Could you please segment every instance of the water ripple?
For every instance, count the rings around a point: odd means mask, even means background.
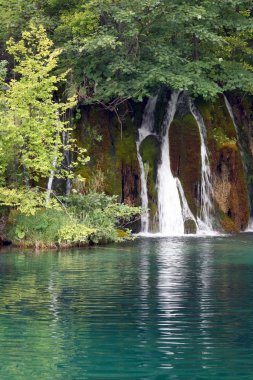
[[[42,253],[7,251],[0,254],[0,380],[53,379],[144,379],[195,380],[223,379],[236,380],[240,379],[251,380],[253,371],[253,265],[252,234],[237,237],[142,239],[119,246],[64,252]]]

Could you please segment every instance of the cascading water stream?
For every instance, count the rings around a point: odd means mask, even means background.
[[[184,235],[185,231],[185,221],[190,220],[194,221],[197,227],[197,233],[203,233],[213,232],[212,223],[212,212],[213,208],[212,199],[212,186],[210,166],[206,141],[207,140],[206,129],[203,118],[189,97],[189,104],[191,112],[195,119],[199,128],[201,143],[201,161],[202,165],[201,184],[201,206],[200,215],[197,222],[189,207],[179,178],[175,178],[172,173],[170,163],[169,140],[169,130],[177,109],[179,93],[173,92],[169,102],[164,122],[162,126],[161,139],[161,162],[158,168],[157,179],[158,206],[159,224],[159,233],[164,236],[171,236]],[[141,174],[141,191],[142,207],[146,210],[148,210],[147,172],[140,153],[140,147],[143,140],[150,135],[155,135],[154,130],[154,117],[157,101],[157,97],[149,99],[144,112],[142,124],[139,130],[139,138],[137,142],[137,154],[139,162]],[[142,233],[148,233],[150,224],[148,211],[142,215]]]
[[[179,179],[177,178],[176,177],[176,182],[178,191],[180,196],[181,201],[182,213],[183,218],[184,222],[188,220],[190,220],[194,221],[197,226],[197,224],[195,218],[191,211],[187,202],[187,200],[181,183]]]
[[[244,155],[243,154],[243,150],[241,145],[239,133],[238,126],[236,122],[234,114],[231,106],[225,94],[223,94],[225,103],[227,109],[234,126],[237,136],[238,146],[239,144],[240,153],[242,158],[242,162],[245,170],[246,170],[245,159]]]
[[[142,142],[146,137],[150,135],[154,135],[153,131],[155,118],[154,120],[155,111],[157,100],[157,96],[149,99],[146,106],[143,117],[142,124],[138,131],[139,135],[138,141],[136,142],[137,150],[137,155],[139,163],[141,175],[141,197],[142,207],[145,211],[141,217],[141,232],[145,233],[149,233],[149,223],[148,200],[147,177],[144,165],[140,151],[140,146]]]
[[[178,179],[173,176],[170,165],[169,142],[169,129],[175,115],[179,93],[173,92],[170,99],[162,131],[163,134],[161,148],[161,163],[158,169],[157,187],[158,195],[159,228],[160,233],[165,236],[172,235],[184,235],[184,221],[178,186]]]
[[[207,142],[207,134],[205,124],[203,118],[191,99],[189,97],[189,103],[191,112],[197,123],[199,129],[201,146],[201,191],[200,195],[201,203],[200,215],[198,219],[198,232],[213,232],[212,221],[212,215],[213,207],[212,198],[213,190],[212,186],[210,164],[208,155]]]
[[[224,98],[226,106],[227,109],[234,126],[235,130],[236,130],[237,138],[238,143],[241,156],[244,169],[245,172],[247,172],[247,168],[245,160],[245,157],[243,153],[243,149],[240,140],[239,129],[237,124],[235,118],[231,105],[228,100],[224,93]],[[245,230],[248,232],[253,232],[253,218],[251,217],[249,221],[248,228]],[[250,200],[249,203],[250,204],[251,204]],[[252,209],[251,212],[252,214]]]

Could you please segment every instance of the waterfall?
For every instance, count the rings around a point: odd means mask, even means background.
[[[237,134],[237,138],[238,136],[239,137],[238,129],[238,127],[235,121],[235,118],[233,113],[232,108],[226,96],[224,95],[226,94],[223,94],[225,103],[227,109],[234,126]],[[238,138],[238,144],[239,142],[239,138]]]
[[[155,97],[149,98],[145,109],[141,126],[138,130],[139,137],[136,143],[137,149],[137,155],[139,163],[141,175],[141,196],[142,208],[145,210],[141,217],[141,232],[146,233],[149,231],[149,221],[148,200],[147,177],[145,170],[144,164],[140,152],[140,146],[143,140],[148,136],[155,134],[152,133],[154,126],[154,121],[155,111],[157,100],[157,96]]]
[[[189,99],[190,110],[197,123],[199,129],[201,146],[201,177],[200,196],[201,202],[200,215],[198,219],[198,226],[199,232],[209,232],[213,231],[212,224],[212,212],[213,208],[212,197],[213,190],[212,189],[211,173],[207,145],[207,134],[205,124],[203,118],[191,99]]]
[[[163,122],[161,153],[161,163],[158,169],[157,187],[158,193],[159,230],[164,235],[184,235],[184,222],[180,198],[178,188],[178,180],[173,177],[170,166],[169,143],[169,129],[174,117],[176,110],[179,93],[173,92],[170,99],[164,123]]]
[[[179,93],[173,92],[169,101],[164,121],[161,130],[161,161],[158,168],[157,179],[158,206],[159,224],[159,233],[164,236],[169,236],[184,235],[185,229],[185,221],[190,220],[194,221],[197,227],[197,233],[213,232],[212,223],[212,213],[213,209],[212,196],[213,193],[212,186],[210,166],[207,145],[207,133],[203,118],[195,106],[192,100],[188,98],[190,110],[197,123],[199,129],[201,144],[201,175],[200,198],[201,205],[200,210],[200,214],[197,221],[189,208],[180,179],[174,177],[171,170],[169,146],[169,130],[177,109]],[[142,124],[138,131],[139,135],[138,141],[136,142],[138,159],[141,173],[141,194],[142,206],[146,211],[142,216],[142,228],[141,230],[144,234],[149,232],[148,192],[147,185],[147,175],[143,161],[140,152],[140,147],[143,140],[150,135],[155,135],[154,130],[154,117],[157,101],[157,97],[149,99],[146,106],[143,117]]]
[[[195,218],[190,209],[186,199],[182,185],[179,179],[177,178],[176,177],[176,182],[178,191],[180,196],[181,202],[182,214],[184,222],[188,220],[193,220],[196,224],[196,222]]]
[[[253,232],[253,218],[251,217],[249,221],[249,223],[247,229],[246,228],[245,232]]]
[[[236,131],[238,144],[242,160],[242,162],[245,173],[247,173],[247,167],[245,158],[239,136],[239,129],[237,124],[235,118],[232,108],[225,94],[224,95],[223,93],[226,106],[227,109]],[[246,232],[253,232],[253,220],[252,216],[251,216]],[[249,205],[251,205],[250,198],[249,200]],[[252,213],[252,208],[251,210],[251,215]]]
[[[244,168],[245,171],[246,169],[245,158],[243,152],[242,146],[241,145],[239,136],[239,132],[237,124],[235,120],[235,116],[234,116],[232,108],[225,94],[223,94],[225,102],[225,104],[229,114],[232,121],[237,135],[237,139],[240,151],[241,157],[242,157],[242,161]]]

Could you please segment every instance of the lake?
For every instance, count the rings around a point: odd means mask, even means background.
[[[189,380],[252,379],[253,373],[253,234],[242,234],[232,237],[141,238],[126,244],[58,252],[36,252],[11,249],[0,251],[0,380],[30,380],[126,379]]]

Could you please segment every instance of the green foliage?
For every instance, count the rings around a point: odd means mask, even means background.
[[[78,223],[73,223],[71,222],[61,227],[59,231],[58,232],[58,241],[60,245],[62,242],[66,242],[66,243],[71,245],[76,244],[80,245],[81,244],[88,243],[92,235],[96,234],[96,229],[92,228],[90,228],[82,224]]]
[[[200,95],[206,98],[213,97],[224,90],[238,88],[252,92],[251,57],[252,23],[249,10],[251,1],[243,1],[215,2],[210,0],[194,1],[166,1],[146,0],[141,2],[137,0],[119,0],[115,2],[108,0],[79,0],[69,9],[67,19],[63,10],[54,38],[59,39],[59,32],[63,31],[62,45],[65,51],[65,58],[75,56],[74,65],[75,80],[80,86],[85,76],[85,84],[80,95],[87,101],[101,100],[108,101],[116,97],[141,99],[155,89],[162,85],[174,88],[187,90],[195,96]]]
[[[6,187],[0,187],[0,205],[8,206],[14,208],[20,212],[25,215],[35,215],[38,210],[44,207],[55,209],[55,210],[60,209],[60,206],[56,199],[50,199],[48,202],[46,198],[46,193],[37,188],[31,188],[33,189],[23,187],[16,189],[10,189]]]
[[[44,210],[42,209],[34,215],[25,215],[21,213],[12,212],[10,216],[10,225],[9,229],[8,234],[11,240],[15,243],[19,245],[30,246],[37,246],[35,245],[44,246],[57,246],[58,242],[62,237],[60,234],[62,228],[70,225],[70,219],[68,215],[61,210]]]
[[[215,140],[217,143],[218,147],[225,147],[223,146],[228,145],[231,147],[235,147],[233,148],[237,149],[236,140],[236,138],[229,138],[222,129],[218,128],[214,128],[213,131],[213,136]]]
[[[176,89],[188,90],[193,96],[201,95],[206,98],[210,98],[225,90],[239,89],[252,93],[252,0],[233,0],[227,1],[197,0],[142,0],[73,0],[69,1],[49,0],[0,0],[0,4],[3,11],[2,29],[0,33],[0,40],[6,41],[10,35],[17,35],[26,28],[30,19],[45,24],[58,47],[63,48],[60,66],[73,69],[73,74],[68,83],[69,87],[78,91],[79,99],[88,102],[100,101],[108,102],[116,98],[123,99],[128,98],[141,99],[163,85]]]
[[[66,118],[66,112],[77,104],[75,99],[69,99],[64,103],[56,100],[55,95],[59,85],[65,80],[66,72],[60,75],[55,72],[61,50],[53,48],[53,42],[48,38],[44,27],[31,24],[28,30],[22,33],[22,39],[16,43],[12,38],[7,42],[8,53],[12,55],[15,61],[14,78],[8,82],[4,82],[5,68],[4,61],[0,66],[0,183],[2,190],[0,202],[4,205],[17,207],[22,212],[26,214],[34,214],[37,207],[45,207],[45,193],[35,185],[45,179],[54,176],[61,177],[74,177],[73,170],[75,166],[86,163],[89,159],[85,155],[86,150],[78,147],[75,140],[71,135],[73,127]],[[66,168],[62,165],[65,151],[68,151],[76,157],[75,161]],[[56,202],[46,199],[46,207],[54,207]],[[69,135],[67,143],[63,138],[64,133]],[[11,172],[11,177],[7,175]]]
[[[85,244],[88,244],[91,234],[95,234],[96,230],[88,227],[83,224],[78,223],[77,219],[71,216],[71,217],[62,210],[56,210],[42,209],[34,215],[29,216],[19,213],[11,213],[11,225],[9,228],[9,236],[13,242],[19,245],[28,246],[46,247],[69,246]]]
[[[125,240],[131,236],[129,231],[127,229],[123,239],[120,233],[119,235],[118,229],[122,229],[131,222],[134,218],[139,216],[141,212],[141,208],[137,207],[131,207],[117,202],[117,196],[110,197],[102,193],[90,193],[85,196],[75,195],[68,197],[63,197],[62,200],[70,212],[77,217],[80,222],[91,228],[96,228],[96,233],[91,238],[92,241],[96,243],[100,242],[117,241]]]
[[[2,165],[2,177],[7,165],[7,160],[16,162],[17,167],[22,167],[27,181],[33,180],[37,181],[41,178],[47,178],[54,169],[53,163],[62,161],[63,144],[61,137],[63,131],[70,131],[68,125],[60,120],[67,108],[73,107],[75,103],[73,99],[65,103],[56,102],[53,97],[53,93],[57,90],[57,85],[63,80],[65,75],[57,76],[51,72],[56,68],[59,55],[61,51],[57,49],[52,50],[52,42],[48,39],[44,27],[32,25],[30,30],[22,33],[22,39],[17,43],[11,38],[8,43],[8,52],[13,55],[16,63],[15,70],[16,79],[12,79],[0,99],[2,106],[0,111],[1,163],[5,157],[5,165]]]
[[[2,86],[4,85],[4,81],[6,76],[6,70],[7,72],[6,66],[7,62],[5,61],[0,61],[0,85]]]
[[[61,201],[65,203],[63,209],[36,208],[36,212],[24,214],[24,209],[19,209],[11,212],[9,219],[9,229],[8,234],[10,239],[18,245],[44,247],[71,246],[95,243],[117,242],[133,238],[130,230],[123,228],[127,223],[140,214],[141,209],[117,203],[116,197],[109,197],[104,194],[99,194],[93,193],[86,196],[75,195],[68,197],[62,197]]]

